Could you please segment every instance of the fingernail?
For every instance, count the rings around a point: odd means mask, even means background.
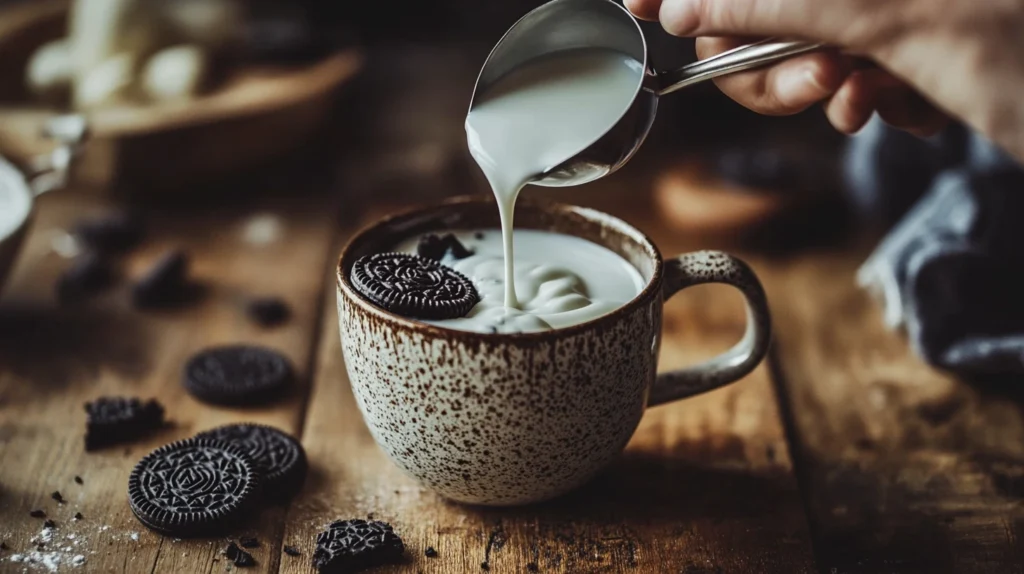
[[[778,76],[775,87],[777,99],[784,104],[798,106],[825,97],[829,91],[819,82],[813,70],[806,67],[801,67],[794,69],[784,69]]]

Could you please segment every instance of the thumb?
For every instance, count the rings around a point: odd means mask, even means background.
[[[876,5],[876,2],[852,0],[662,0],[658,14],[663,27],[671,34],[679,36],[780,36],[798,37],[840,44],[853,22],[862,20],[868,5]]]

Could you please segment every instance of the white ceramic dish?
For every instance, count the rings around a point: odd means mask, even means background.
[[[0,157],[0,289],[2,289],[7,277],[26,234],[33,213],[34,197],[30,187],[22,173],[10,163]]]
[[[41,136],[56,144],[48,153],[30,158],[30,175],[25,175],[19,167],[0,156],[0,293],[22,244],[34,212],[35,197],[47,191],[65,187],[73,160],[79,153],[80,147],[87,134],[85,117],[74,115],[54,117],[46,123]]]

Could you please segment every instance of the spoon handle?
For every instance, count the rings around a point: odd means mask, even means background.
[[[738,47],[672,71],[657,74],[658,83],[657,94],[661,96],[703,81],[724,75],[748,70],[780,61],[801,54],[821,49],[824,44],[799,41],[789,41],[771,38],[751,44]]]

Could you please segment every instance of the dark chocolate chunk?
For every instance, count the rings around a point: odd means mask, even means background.
[[[114,277],[114,273],[106,260],[96,253],[90,252],[77,257],[67,269],[60,276],[57,283],[57,297],[62,302],[71,302],[80,300],[96,293],[111,285]]]
[[[423,319],[447,319],[465,316],[480,299],[479,295],[470,280],[458,272],[435,261],[421,256],[398,253],[384,253],[362,257],[353,264],[351,279],[354,288],[373,303],[387,310],[407,317]]]
[[[274,297],[268,297],[251,300],[247,305],[246,310],[249,317],[256,323],[265,327],[270,327],[282,324],[290,317],[290,308],[282,299]]]
[[[113,397],[100,397],[85,405],[85,409],[88,414],[85,441],[85,449],[89,451],[138,439],[163,426],[164,420],[164,409],[155,399],[144,402],[137,398]]]
[[[260,499],[261,480],[257,467],[243,450],[232,444],[208,439],[192,438],[169,444],[155,450],[140,460],[131,473],[128,488],[130,507],[137,518],[147,527],[163,534],[184,537],[219,534],[250,511]]]
[[[230,542],[224,551],[225,556],[230,560],[235,560],[241,550],[238,545],[234,542]]]
[[[0,550],[8,550],[10,547],[4,542],[0,542]]]
[[[43,510],[39,509],[35,509],[37,510],[33,510],[29,513],[31,517],[36,518],[46,518],[46,514]]]
[[[251,423],[227,425],[199,433],[198,437],[219,440],[234,444],[246,451],[259,468],[263,477],[265,494],[276,500],[281,500],[294,494],[301,486],[304,481],[308,467],[306,455],[300,443],[289,435],[273,427]],[[243,538],[242,545],[248,547],[245,542]]]
[[[256,565],[256,562],[254,558],[251,554],[244,550],[239,549],[237,555],[233,560],[233,564],[237,567],[251,567]]]
[[[175,305],[180,303],[188,296],[188,277],[189,261],[187,255],[182,250],[172,250],[161,256],[139,280],[132,288],[132,299],[135,306],[141,308],[154,308]]]
[[[283,548],[284,553],[290,556],[300,556],[301,552],[293,546],[285,545]]]
[[[537,563],[533,562],[529,562],[526,566],[528,571],[533,572],[537,572],[539,571],[539,567]]]
[[[489,571],[490,567],[489,562],[485,561],[480,564],[481,569],[485,571]]]
[[[447,249],[446,243],[438,236],[434,234],[428,234],[420,237],[417,246],[417,254],[422,257],[439,261],[443,258]]]
[[[437,550],[432,547],[427,547],[425,551],[425,556],[429,558],[434,558],[438,556]]]
[[[116,253],[128,251],[138,245],[144,234],[144,227],[140,218],[129,213],[119,212],[81,220],[74,226],[74,233],[83,243],[92,249],[106,253]]]
[[[47,518],[44,522],[44,527],[47,528],[56,528],[56,524],[54,520]]]
[[[473,254],[473,252],[466,248],[458,239],[455,235],[450,233],[443,236],[439,236],[434,234],[428,234],[421,237],[417,245],[417,254],[422,257],[439,261],[449,256],[455,259],[463,259]]]
[[[226,405],[244,405],[262,403],[281,394],[293,380],[293,369],[288,359],[278,352],[267,348],[248,345],[233,345],[212,348],[202,351],[191,358],[184,368],[183,385],[192,395],[205,402]]]
[[[474,234],[474,238],[478,240],[482,240],[486,237],[485,236],[483,232],[475,232]]]
[[[357,571],[366,568],[400,562],[404,552],[404,543],[394,532],[391,526],[383,522],[354,519],[350,520],[336,521],[330,524],[327,530],[318,534],[316,549],[313,556],[313,565],[323,574],[328,574]]]
[[[454,259],[463,259],[472,255],[474,253],[465,247],[454,234],[447,234],[441,239],[447,243],[447,251]]]
[[[66,502],[65,501],[63,497],[59,491],[53,491],[55,492],[51,493],[51,498],[60,504],[64,504]]]
[[[239,539],[239,545],[245,548],[256,548],[260,546],[259,540],[254,537],[245,537]],[[265,491],[268,487],[265,483]]]
[[[84,484],[83,480],[80,476],[76,475],[75,477],[74,475],[74,482],[75,482],[80,485]]]
[[[76,512],[74,516],[74,519],[79,521],[83,519],[85,517],[80,513],[82,512]]]

